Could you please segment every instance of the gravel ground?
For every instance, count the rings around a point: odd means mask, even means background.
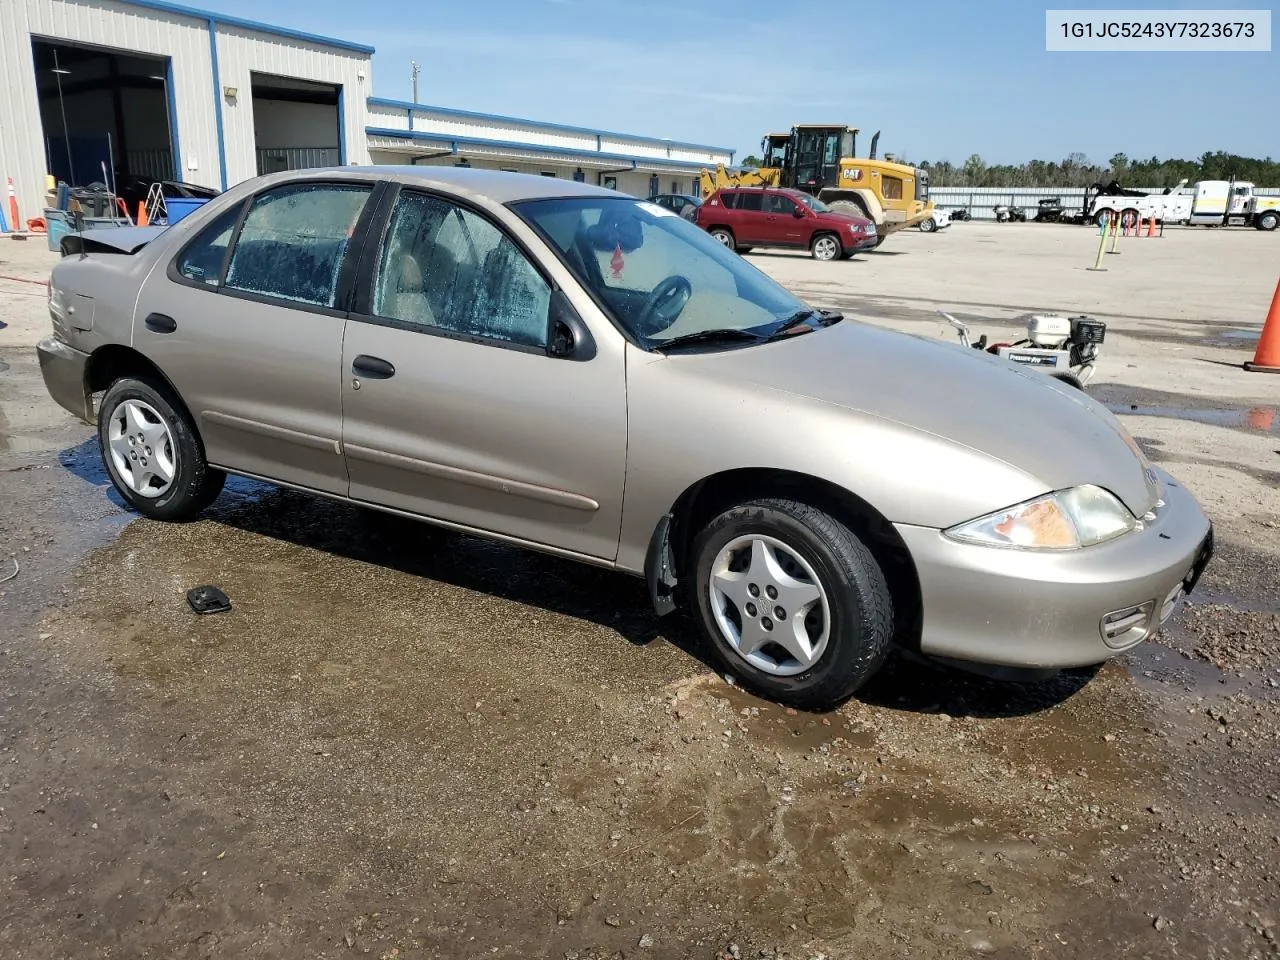
[[[746,695],[710,671],[687,620],[654,621],[638,581],[240,481],[200,521],[175,527],[132,518],[110,491],[89,432],[47,401],[30,346],[47,324],[39,285],[0,279],[0,577],[20,572],[0,587],[0,954],[6,958],[210,957],[923,958],[1270,957],[1280,954],[1280,562],[1280,385],[1242,371],[1274,284],[1275,238],[1250,231],[1177,231],[1129,243],[1104,274],[1085,273],[1094,241],[1088,228],[960,223],[936,235],[896,235],[880,252],[829,265],[783,254],[748,258],[806,296],[870,322],[940,336],[934,308],[950,308],[992,334],[1026,310],[1088,311],[1110,323],[1095,391],[1123,415],[1146,450],[1199,496],[1219,530],[1219,551],[1195,598],[1162,637],[1103,667],[1024,685],[994,683],[908,659],[895,660],[855,699],[829,714],[798,714]],[[42,280],[51,260],[37,245],[0,241],[0,276]],[[232,596],[231,613],[198,619],[185,607],[185,589],[211,581]]]

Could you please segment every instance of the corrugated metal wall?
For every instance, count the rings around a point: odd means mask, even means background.
[[[56,39],[172,58],[174,94],[178,104],[177,131],[184,168],[196,165],[184,175],[193,182],[218,186],[217,141],[211,105],[214,92],[210,76],[207,24],[201,19],[155,12],[108,0],[94,4],[64,0],[0,0],[0,125],[0,176],[14,178],[23,220],[43,214],[46,160],[30,37]]]
[[[1041,199],[1058,197],[1066,210],[1077,213],[1082,207],[1085,190],[1081,188],[994,188],[930,187],[930,196],[936,206],[950,209],[967,208],[975,220],[995,220],[994,207],[999,204],[1020,206],[1026,209],[1030,217]],[[1258,195],[1280,196],[1280,188],[1255,188]],[[1135,188],[1150,194],[1163,193],[1163,188]]]
[[[238,97],[232,102],[214,88],[209,20],[201,16],[153,10],[114,0],[0,0],[0,149],[0,177],[14,178],[23,220],[43,214],[46,158],[30,37],[83,44],[166,58],[172,63],[174,109],[182,179],[198,184],[221,188],[216,110],[222,113],[228,186],[258,174],[252,114],[251,71],[342,86],[342,129],[347,163],[368,164],[366,101],[372,86],[370,57],[364,53],[218,23],[216,27],[220,87],[237,87]]]
[[[368,114],[366,102],[372,82],[370,58],[366,55],[259,32],[219,25],[217,31],[219,82],[223,88],[237,88],[237,96],[234,102],[220,95],[219,100],[223,114],[228,184],[233,184],[257,175],[257,159],[252,112],[251,74],[255,72],[336,85],[343,87],[342,118],[347,163],[369,164],[367,139],[364,135]]]

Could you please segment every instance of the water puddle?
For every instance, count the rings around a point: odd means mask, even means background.
[[[1167,695],[1180,692],[1201,696],[1220,696],[1227,697],[1242,693],[1253,699],[1258,698],[1248,677],[1226,672],[1209,662],[1191,657],[1158,643],[1149,642],[1141,644],[1124,656],[1123,661],[1130,678],[1141,688],[1149,692]]]
[[[1280,433],[1280,408],[1268,406],[1245,408],[1210,409],[1179,406],[1149,405],[1111,402],[1106,405],[1116,415],[1155,417],[1185,420],[1217,426]]]

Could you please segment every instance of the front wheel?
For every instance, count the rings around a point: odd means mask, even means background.
[[[1280,214],[1273,211],[1268,211],[1259,216],[1256,226],[1259,230],[1268,231],[1275,230],[1280,224]]]
[[[823,234],[814,238],[811,245],[811,253],[814,259],[821,261],[830,261],[840,258],[843,251],[839,239],[831,234]]]
[[[154,519],[174,521],[188,520],[215,500],[222,488],[226,474],[209,466],[204,456],[203,446],[186,412],[164,383],[141,378],[123,378],[114,382],[105,394],[99,411],[98,432],[100,449],[106,469],[117,491],[136,511]]]
[[[883,573],[867,547],[840,521],[809,505],[791,500],[761,499],[737,505],[718,516],[696,535],[692,550],[693,609],[699,625],[718,661],[746,686],[767,697],[806,708],[824,708],[842,701],[866,682],[884,662],[893,638],[892,600]]]

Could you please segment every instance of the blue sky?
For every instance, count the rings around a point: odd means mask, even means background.
[[[374,45],[373,94],[409,100],[409,60],[422,63],[419,99],[434,104],[732,147],[742,156],[756,152],[762,134],[798,123],[848,123],[864,130],[860,146],[879,128],[881,152],[960,163],[976,151],[989,163],[1061,158],[1077,150],[1102,163],[1119,151],[1135,158],[1193,157],[1217,148],[1245,155],[1280,157],[1280,128],[1273,122],[1280,85],[1280,47],[1266,53],[1046,53],[1044,7],[1072,6],[1064,2],[928,0],[804,4],[707,0],[260,0],[190,0],[208,9]],[[1232,8],[1229,4],[1130,1],[1112,8]],[[1255,0],[1233,6],[1269,9]]]

